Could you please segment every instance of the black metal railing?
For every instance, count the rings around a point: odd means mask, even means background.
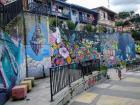
[[[28,8],[26,10],[30,12],[30,13],[44,15],[48,15],[49,14],[51,9],[50,9],[48,4],[40,3],[32,2],[28,4]]]
[[[92,74],[93,71],[96,71],[100,69],[100,60],[88,60],[90,61],[79,62],[81,63],[77,63],[67,64],[69,65],[58,66],[50,68],[50,81],[51,97],[51,101],[53,101],[53,96],[59,92],[63,89],[68,86],[71,86],[71,83],[81,78],[90,74]]]
[[[126,71],[135,71],[140,70],[140,61],[138,60],[134,61],[130,61],[126,63]]]
[[[22,10],[22,0],[17,0],[11,3],[7,4],[4,5],[0,4],[0,26],[1,28],[5,28],[5,26],[17,16]]]
[[[76,67],[75,69],[75,65],[77,66],[76,62],[75,64],[66,65],[53,67],[54,68],[50,68],[50,80],[51,96],[51,101],[53,101],[53,96],[63,89],[68,86],[70,86],[70,85],[72,82],[77,80],[82,77],[82,71]]]
[[[92,73],[93,71],[97,70],[98,71],[100,67],[100,60],[98,59],[94,60],[90,60],[82,62],[81,63],[81,67],[83,74],[84,75],[88,75]]]
[[[79,17],[80,22],[83,23],[93,23],[94,21],[87,17]]]
[[[66,14],[62,12],[54,11],[52,10],[51,5],[51,4],[40,3],[34,2],[32,2],[27,5],[29,6],[26,6],[26,8],[24,10],[34,14],[46,15],[47,17],[47,15],[54,16],[58,16],[58,17],[67,19],[70,18],[70,12]]]

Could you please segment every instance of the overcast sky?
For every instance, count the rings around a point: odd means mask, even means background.
[[[140,0],[109,0],[110,8],[112,10],[115,12],[126,11],[132,10],[140,14]],[[108,6],[108,0],[67,0],[68,3],[71,3],[80,5],[91,9],[91,8],[95,8],[101,6],[109,7]]]

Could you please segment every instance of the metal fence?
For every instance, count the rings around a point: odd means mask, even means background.
[[[50,9],[48,5],[46,4],[39,3],[33,2],[32,2],[28,4],[28,8],[26,10],[31,13],[41,15],[48,15],[49,12],[50,14]]]
[[[100,68],[100,60],[90,60],[88,61],[77,63],[68,64],[68,65],[57,66],[50,68],[50,80],[51,96],[51,101],[53,101],[53,96],[55,95],[63,89],[68,86],[71,86],[71,83],[83,77],[84,79],[84,76],[91,74],[93,71],[101,69]]]
[[[133,71],[140,70],[140,61],[138,60],[134,61],[130,61],[126,63],[126,71]]]

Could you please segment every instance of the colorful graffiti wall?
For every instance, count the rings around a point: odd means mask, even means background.
[[[82,32],[75,32],[66,30],[62,30],[57,27],[58,28],[54,28],[50,29],[50,43],[52,47],[51,48],[51,58],[52,64],[53,66],[58,65],[71,64],[69,63],[76,62],[90,60],[95,59],[99,59],[100,57],[100,52],[99,54],[100,48],[99,39],[98,35],[90,35],[86,33]]]
[[[27,72],[28,76],[33,76],[37,78],[43,77],[44,72],[47,72],[49,67],[51,67],[51,62],[50,51],[50,47],[48,37],[49,36],[48,31],[48,24],[47,17],[45,16],[39,16],[27,13],[25,14],[26,32],[27,35],[26,40],[27,40],[26,45],[27,58],[28,68]]]
[[[132,39],[131,34],[127,33],[102,34],[89,33],[83,32],[64,30],[60,28],[56,27],[56,28],[49,27],[48,20],[47,16],[41,16],[35,15],[28,13],[24,13],[25,21],[25,27],[23,27],[23,18],[19,15],[11,24],[13,25],[7,26],[6,32],[0,31],[0,61],[1,59],[0,66],[0,105],[5,101],[10,94],[11,89],[14,85],[19,83],[23,79],[27,76],[33,76],[37,78],[43,77],[45,74],[49,74],[49,68],[53,66],[68,64],[75,62],[100,59],[100,60],[105,62],[109,67],[117,63],[121,60],[131,60],[135,58],[135,46],[133,38]],[[25,62],[27,59],[27,65]]]
[[[6,32],[0,31],[0,105],[1,105],[5,102],[8,97],[9,95],[10,97],[12,87],[19,83],[23,78],[25,78],[26,75],[25,64],[24,60],[25,62],[24,56],[25,58],[24,48],[22,42],[23,28],[21,22],[22,20],[19,15],[14,21],[16,21],[16,24],[13,23],[11,27],[6,29],[8,31]]]
[[[101,59],[107,62],[105,63],[109,66],[111,66],[117,63],[122,60],[131,60],[135,58],[135,45],[134,40],[131,36],[131,34],[127,33],[116,33],[112,34],[106,34],[100,35],[101,45]]]

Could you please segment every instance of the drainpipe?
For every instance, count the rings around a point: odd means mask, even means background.
[[[72,14],[71,3],[70,6],[70,20],[72,20]]]
[[[28,77],[28,67],[27,56],[27,52],[26,47],[27,43],[26,30],[25,20],[24,13],[23,9],[22,10],[21,14],[22,12],[23,25],[24,30],[23,28],[24,32],[24,40],[25,52],[25,57],[26,69],[26,77]],[[23,7],[22,5],[22,9]]]

